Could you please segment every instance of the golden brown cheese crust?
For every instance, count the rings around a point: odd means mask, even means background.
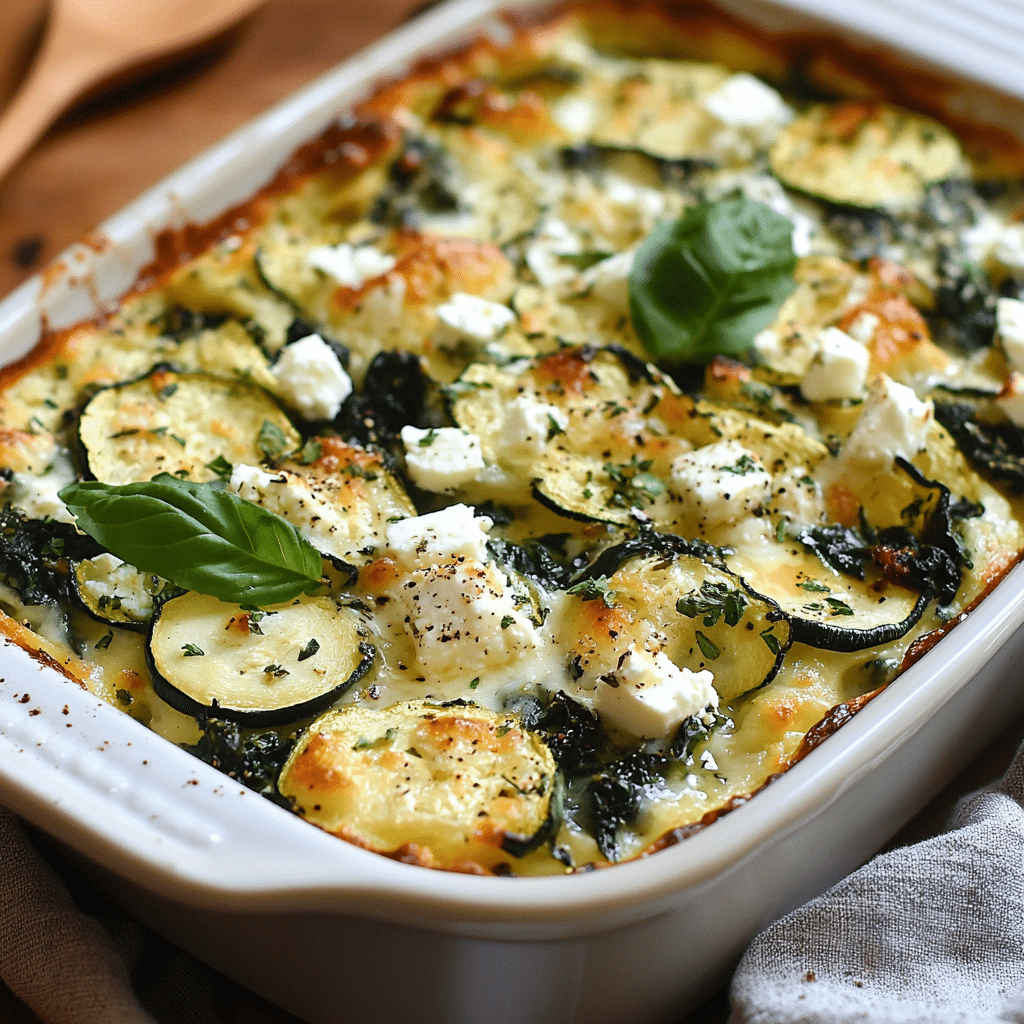
[[[933,605],[911,632],[856,655],[797,641],[870,602],[887,602],[888,621],[905,618],[920,596],[903,547],[878,543],[863,586],[836,577],[796,539],[806,524],[892,527],[928,517],[939,500],[907,474],[881,473],[842,448],[861,415],[859,401],[811,401],[797,394],[824,327],[854,332],[870,318],[869,372],[919,384],[954,377],[962,364],[930,336],[937,285],[878,251],[866,259],[838,245],[799,260],[793,292],[772,326],[776,346],[762,362],[715,359],[696,401],[643,360],[621,287],[590,268],[632,250],[653,228],[722,185],[714,175],[747,168],[735,139],[724,156],[705,98],[742,71],[779,85],[796,71],[857,101],[810,108],[789,125],[770,158],[783,185],[842,204],[912,206],[933,182],[961,172],[962,150],[982,173],[1021,174],[1023,147],[995,131],[905,114],[889,102],[937,114],[949,86],[919,74],[887,74],[882,59],[800,37],[769,37],[708,9],[605,4],[515,21],[507,46],[484,38],[379,87],[366,102],[296,153],[261,194],[210,223],[162,232],[155,257],[120,310],[56,336],[0,375],[0,463],[15,474],[44,476],[67,411],[84,406],[80,436],[100,480],[142,479],[172,465],[199,480],[262,464],[275,480],[233,489],[294,523],[327,557],[363,567],[354,586],[334,567],[332,596],[356,602],[378,653],[371,674],[321,718],[296,723],[301,736],[281,774],[280,789],[311,822],[362,846],[423,866],[530,873],[654,852],[741,803],[838,726],[945,630],[942,616],[958,621],[1015,559],[1024,539],[1020,501],[978,473],[934,422],[911,469],[987,510],[956,527],[973,560],[955,600],[939,614]],[[435,495],[411,469],[419,450],[388,435],[369,408],[341,426],[389,450],[386,457],[301,422],[281,397],[273,362],[299,329],[316,327],[344,345],[357,390],[382,352],[410,353],[428,377],[420,424],[454,423],[478,438],[487,472]],[[588,711],[637,654],[652,664],[718,672],[719,721],[705,708],[702,734],[680,749],[609,724],[598,761],[568,773],[563,733],[524,728],[516,699],[571,692]],[[638,526],[719,546],[719,554],[651,555],[621,564],[580,590],[533,582],[513,560],[482,553],[415,565],[388,535],[392,522],[459,501],[513,513],[490,537],[512,544],[560,535],[564,559],[599,556]],[[154,695],[138,638],[88,634],[91,666],[74,672],[165,735],[194,744],[198,726]],[[724,443],[773,480],[732,519],[709,505],[684,480],[688,457]],[[461,293],[511,309],[514,322],[490,341],[452,335],[439,309]],[[373,247],[388,265],[338,280],[309,262],[313,247]],[[619,785],[644,794],[596,830],[586,823],[587,770],[606,799]],[[430,638],[428,618],[461,586],[467,626],[438,621],[445,648]],[[493,620],[501,624],[488,642],[504,654],[480,666],[458,643]],[[59,645],[4,618],[13,641],[71,664]],[[569,814],[550,820],[557,756],[570,783]],[[998,348],[969,367],[977,380],[1003,380],[1007,363]],[[744,594],[741,614],[715,618],[705,602],[728,591]],[[616,775],[610,751],[647,759],[644,777]],[[514,424],[535,414],[547,408],[550,435],[540,439]],[[595,176],[568,166],[597,145],[606,162]],[[581,130],[561,104],[567,95],[587,103],[591,124]],[[324,508],[344,524],[344,542],[323,541]],[[568,196],[543,195],[558,175],[573,175]],[[429,709],[436,698],[479,700],[481,706]],[[421,207],[410,221],[402,190],[413,182]],[[556,845],[526,852],[551,821]],[[239,394],[252,406],[245,425],[230,413]],[[273,455],[262,445],[267,423],[283,437]],[[561,170],[535,157],[561,149]],[[5,586],[5,608],[27,612]]]

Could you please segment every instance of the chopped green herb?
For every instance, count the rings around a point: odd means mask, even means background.
[[[178,435],[169,432],[169,436],[182,447],[186,447],[186,440]]]
[[[758,470],[758,465],[750,455],[744,453],[734,465],[728,466],[720,466],[719,469],[737,475],[744,475]]]
[[[322,444],[320,440],[316,438],[311,438],[305,442],[299,454],[298,461],[304,465],[308,465],[317,461],[322,457],[323,451]]]
[[[95,644],[95,649],[100,650],[106,650],[110,645],[113,639],[113,631],[111,630]]]
[[[427,447],[432,446],[438,435],[437,432],[434,428],[430,428],[427,432],[417,443],[419,447]]]
[[[607,607],[612,607],[616,594],[608,588],[608,577],[601,577],[594,579],[587,579],[567,589],[567,593],[579,597],[585,601],[603,599]]]
[[[731,589],[725,584],[705,581],[701,586],[700,590],[679,598],[676,604],[676,610],[681,614],[691,618],[703,616],[703,626],[710,627],[715,625],[724,614],[726,624],[732,627],[737,625],[741,620],[747,605],[746,597],[739,590]]]
[[[303,647],[298,656],[298,661],[301,662],[317,654],[320,648],[320,644],[315,638],[311,638],[305,646]]]
[[[549,426],[548,427],[547,441],[551,441],[554,437],[565,433],[565,431],[560,425],[553,415],[549,413],[547,417]]]
[[[133,702],[134,698],[126,689],[120,688],[116,690],[115,696],[118,703],[124,706],[130,706]]]
[[[257,438],[257,445],[266,460],[272,462],[277,461],[287,449],[288,445],[287,439],[281,428],[268,420],[264,420]]]
[[[816,581],[808,579],[800,582],[797,585],[805,590],[818,593],[829,593],[831,592],[829,588]]]
[[[711,660],[715,660],[720,656],[721,652],[720,648],[712,641],[700,631],[696,631],[695,635],[699,647],[704,656]]]
[[[854,616],[854,611],[850,606],[842,601],[834,598],[826,598],[826,601],[830,608],[832,615]]]
[[[469,684],[469,688],[472,690],[476,690],[480,683],[480,678],[476,676]]]
[[[206,464],[206,468],[222,479],[226,480],[230,478],[233,468],[232,464],[225,459],[223,455],[218,455],[214,460]]]
[[[271,664],[264,667],[263,672],[272,676],[275,678],[279,678],[289,674],[289,671],[276,664]]]
[[[768,629],[761,631],[760,636],[773,654],[777,656],[780,652],[781,648],[778,640],[775,636],[773,632],[774,627],[769,627]]]
[[[204,651],[194,644],[189,643],[182,646],[181,649],[184,653],[184,657],[189,657],[204,656]]]
[[[505,615],[501,621],[501,628],[502,630],[506,629],[515,623],[515,618],[511,615]]]

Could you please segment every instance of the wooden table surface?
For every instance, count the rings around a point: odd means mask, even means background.
[[[58,124],[0,188],[0,297],[8,292],[88,230],[214,142],[401,22],[420,2],[416,0],[272,0],[213,50],[81,105]],[[913,841],[938,830],[956,798],[1002,771],[1024,733],[1024,720],[1012,723],[997,742],[897,837],[898,841]],[[223,1024],[297,1024],[294,1019],[223,978],[223,994],[228,1007]],[[0,1024],[37,1024],[37,1018],[0,985]],[[706,1009],[690,1016],[685,1024],[724,1022],[727,1012],[724,993],[718,993]],[[0,93],[17,59],[0,51]],[[8,15],[18,3],[37,9],[37,0],[0,0]]]

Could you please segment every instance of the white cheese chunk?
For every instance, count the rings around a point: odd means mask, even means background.
[[[78,479],[69,456],[55,448],[51,462],[44,472],[38,476],[30,473],[16,472],[12,474],[10,485],[4,496],[4,500],[8,501],[28,518],[41,520],[50,519],[61,523],[74,524],[76,520],[58,494],[61,489]]]
[[[1000,230],[996,239],[992,254],[996,261],[1009,270],[1017,272],[1024,271],[1024,224],[1014,223],[1005,226]]]
[[[921,401],[910,387],[898,383],[882,373],[872,385],[854,429],[844,444],[839,457],[845,462],[855,461],[861,465],[889,469],[897,456],[910,460],[925,448],[927,436],[934,418],[934,406],[931,400]]]
[[[560,254],[577,254],[582,252],[582,242],[578,234],[562,221],[554,218],[548,218],[541,226],[531,243],[527,246],[524,254],[527,265],[542,287],[551,288],[570,283],[576,279],[577,271],[568,263],[558,258]]]
[[[1024,372],[1024,302],[1010,298],[999,298],[996,305],[997,335],[1009,364],[1013,369]]]
[[[599,679],[594,695],[594,708],[601,719],[637,737],[650,739],[663,738],[672,734],[686,718],[700,713],[708,707],[718,708],[718,695],[713,685],[713,674],[706,670],[695,673],[686,668],[679,668],[663,653],[650,654],[631,645],[620,659],[615,669]]]
[[[677,457],[672,464],[670,488],[708,525],[735,523],[768,498],[772,487],[772,479],[757,456],[735,440],[726,440],[702,447]]]
[[[435,312],[439,322],[434,336],[441,347],[453,347],[464,340],[479,345],[495,340],[515,319],[515,314],[506,306],[467,293],[457,292],[452,295],[447,302],[437,307]]]
[[[153,610],[153,597],[146,587],[147,582],[155,577],[145,575],[112,554],[102,553],[89,561],[97,577],[82,580],[79,587],[101,608],[113,604],[119,610],[135,621],[145,621],[151,617]]]
[[[555,123],[575,141],[585,139],[593,129],[598,117],[598,111],[593,102],[584,97],[574,95],[570,93],[550,105],[550,114]]]
[[[711,145],[714,155],[726,161],[740,161],[748,159],[758,150],[766,148],[774,141],[782,127],[792,120],[794,114],[778,92],[748,73],[739,73],[728,77],[718,88],[700,98],[701,105],[724,127],[712,138]]]
[[[627,311],[629,307],[629,279],[635,256],[635,250],[630,249],[616,254],[600,261],[589,268],[581,275],[581,282],[591,295],[617,310]]]
[[[408,424],[401,429],[401,437],[405,450],[407,468],[414,482],[422,489],[434,492],[449,491],[472,481],[485,466],[478,436],[457,428],[420,429]]]
[[[398,521],[387,526],[386,537],[390,555],[404,568],[413,569],[464,559],[487,562],[487,535],[494,522],[488,516],[476,516],[473,507],[458,503],[439,511]]]
[[[1024,428],[1024,375],[1014,369],[996,399],[996,403],[1016,426]]]
[[[317,246],[310,250],[306,258],[308,265],[332,277],[341,285],[354,289],[361,288],[365,282],[388,273],[396,266],[396,260],[394,256],[382,252],[373,245],[354,246],[346,242],[335,246]]]
[[[870,355],[865,346],[837,328],[829,327],[819,333],[817,341],[817,351],[801,382],[801,393],[806,400],[813,402],[862,398],[869,371]]]
[[[403,625],[415,646],[421,673],[429,679],[470,678],[488,672],[533,649],[538,644],[533,625],[516,607],[515,596],[505,575],[496,566],[472,559],[416,569],[399,580],[396,594],[404,608]]]
[[[881,322],[878,316],[868,311],[861,311],[845,331],[848,335],[865,346],[871,343]]]
[[[537,401],[525,395],[516,398],[505,407],[503,426],[499,438],[499,452],[503,460],[515,463],[530,463],[542,454],[551,435],[566,431],[569,423],[568,414],[555,406]]]
[[[278,385],[281,398],[304,418],[311,421],[332,419],[338,414],[345,399],[353,392],[352,381],[334,352],[318,334],[312,334],[283,348],[272,370]]]

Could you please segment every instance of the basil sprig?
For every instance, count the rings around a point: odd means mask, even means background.
[[[781,305],[795,288],[793,276],[796,260],[792,247],[792,222],[761,203],[742,197],[702,203],[687,210],[682,219],[659,224],[638,249],[630,276],[630,308],[634,329],[647,351],[657,358],[684,361],[707,361],[719,354],[737,354],[750,348],[755,335],[772,323]]]
[[[78,527],[96,539],[112,553],[145,573],[154,573],[179,586],[230,602],[257,606],[281,603],[317,589],[322,577],[322,557],[288,522],[245,500],[209,484],[188,482],[164,473],[149,481],[116,486],[97,482],[75,483],[60,490],[60,496],[76,518]]]

